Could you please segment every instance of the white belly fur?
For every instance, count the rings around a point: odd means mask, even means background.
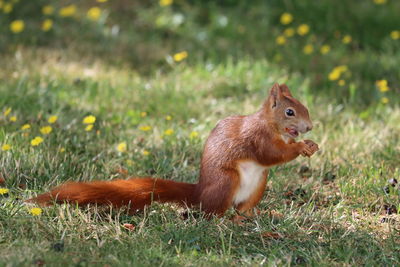
[[[240,186],[233,199],[233,204],[237,205],[247,200],[254,192],[257,188],[259,184],[264,178],[263,173],[268,168],[261,165],[254,161],[242,161],[244,162],[239,162],[237,167],[240,177]]]

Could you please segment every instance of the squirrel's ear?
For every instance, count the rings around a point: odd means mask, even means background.
[[[269,96],[266,102],[266,104],[267,102],[269,107],[274,108],[277,104],[278,100],[282,97],[282,92],[280,87],[278,83],[275,83],[270,90]]]
[[[292,97],[291,93],[287,85],[286,84],[282,84],[279,86],[283,95],[287,96]]]

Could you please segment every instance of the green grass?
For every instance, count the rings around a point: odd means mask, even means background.
[[[220,64],[211,72],[202,65],[181,66],[168,73],[144,78],[124,69],[107,69],[107,65],[98,65],[92,77],[84,75],[84,68],[95,68],[68,61],[68,57],[61,54],[61,64],[46,63],[40,64],[41,56],[33,58],[26,52],[26,59],[32,66],[21,67],[15,77],[1,83],[1,106],[13,108],[11,114],[1,119],[1,143],[12,144],[12,150],[1,153],[0,164],[2,174],[10,191],[9,195],[1,198],[0,220],[2,264],[29,265],[39,260],[51,265],[83,265],[197,265],[201,266],[241,264],[246,265],[262,264],[281,265],[301,264],[346,265],[395,265],[399,263],[398,215],[384,215],[383,204],[390,204],[398,207],[399,193],[394,191],[387,196],[382,189],[390,178],[399,177],[398,163],[399,153],[400,108],[380,105],[365,120],[349,106],[341,106],[322,98],[313,98],[307,94],[308,84],[295,75],[288,78],[288,74],[265,61]],[[320,144],[322,150],[310,159],[300,158],[288,164],[273,168],[268,183],[268,189],[259,208],[264,212],[241,227],[229,222],[231,211],[222,219],[206,220],[196,213],[187,220],[182,220],[181,211],[168,205],[153,205],[140,215],[128,216],[122,211],[98,210],[94,207],[81,210],[72,205],[62,205],[46,208],[40,217],[31,216],[23,200],[68,180],[112,179],[122,175],[117,171],[121,166],[132,175],[148,175],[192,182],[196,181],[203,141],[218,120],[232,114],[247,114],[255,111],[260,105],[273,81],[287,81],[296,96],[308,105],[315,125],[313,132],[308,137]],[[51,134],[44,136],[44,142],[37,147],[30,146],[29,141],[37,135],[49,116],[59,116]],[[88,113],[97,117],[94,130],[86,133],[82,120]],[[128,152],[118,153],[116,145],[123,141],[128,143]],[[28,136],[22,136],[20,126],[26,123],[32,124]],[[262,235],[267,232],[278,232],[283,238],[275,240]],[[299,168],[304,165],[312,169],[304,177],[300,177]],[[131,232],[122,227],[123,223],[133,223],[137,228]],[[138,130],[141,125],[152,125],[150,133]],[[171,128],[175,132],[170,136],[163,136],[164,131]],[[190,139],[191,131],[199,131],[199,137]],[[327,182],[328,173],[335,175],[336,179]],[[50,76],[43,73],[50,67],[54,68]],[[10,115],[17,116],[17,122],[9,122]],[[226,88],[231,88],[232,96],[225,95]],[[19,189],[18,184],[26,184],[27,189]],[[391,218],[389,222],[381,223],[383,217]],[[141,155],[144,149],[151,153],[147,156]],[[146,117],[139,116],[142,111],[148,112]],[[173,116],[170,122],[164,118],[168,115]]]
[[[40,6],[19,8],[17,2],[13,12],[0,18],[4,26],[20,15],[30,21],[23,33],[16,35],[0,28],[4,36],[0,43],[3,66],[0,76],[0,175],[5,181],[0,187],[9,189],[9,194],[0,195],[0,266],[64,265],[81,266],[253,266],[300,265],[347,266],[351,265],[388,266],[400,265],[400,218],[396,210],[400,209],[400,187],[389,187],[390,193],[383,191],[390,178],[400,179],[400,153],[399,40],[390,39],[391,30],[400,30],[397,17],[398,3],[394,1],[379,6],[370,1],[268,1],[256,1],[250,6],[227,0],[222,3],[176,0],[172,6],[160,7],[157,2],[147,3],[136,1],[129,7],[118,1],[101,6],[107,12],[99,23],[88,22],[85,16],[87,6],[80,4],[76,18],[60,18],[54,13],[55,28],[47,33],[35,33],[36,22],[41,20]],[[184,209],[169,205],[155,204],[133,217],[121,210],[92,206],[80,209],[73,205],[60,205],[44,208],[40,217],[30,214],[29,209],[36,206],[23,201],[67,181],[108,180],[130,176],[153,176],[188,182],[197,182],[202,147],[209,133],[220,119],[235,114],[250,114],[259,108],[274,82],[287,83],[293,94],[308,107],[315,127],[312,132],[301,138],[314,140],[322,149],[310,159],[300,158],[271,170],[267,190],[259,206],[261,213],[241,226],[231,223],[232,209],[222,218],[205,219],[201,212],[189,210],[189,219],[183,219]],[[278,23],[282,12],[289,12],[295,16],[291,28],[305,22],[310,25],[310,33],[303,37],[296,35],[284,46],[278,46],[274,40],[287,27]],[[349,69],[343,76],[346,86],[338,86],[338,81],[328,81],[329,72],[338,65],[346,65]],[[44,135],[40,131],[52,114],[59,117],[50,134]],[[82,119],[90,114],[97,117],[93,129],[86,132]],[[171,55],[182,50],[188,51],[189,57],[180,63],[173,62]],[[389,92],[380,92],[374,82],[385,78],[390,88]],[[175,25],[171,22],[178,13],[186,16],[183,24]],[[305,44],[312,44],[315,50],[310,56],[301,52]],[[329,44],[332,50],[324,56],[318,51],[322,44]],[[350,34],[354,41],[346,46],[340,41],[344,34]],[[36,148],[29,144],[36,135],[45,140]],[[117,145],[126,141],[128,151],[118,152]],[[109,34],[114,25],[121,27],[117,36]],[[135,228],[132,232],[123,227],[124,223],[134,224]],[[10,144],[11,150],[1,151],[3,144]],[[32,125],[30,130],[20,130],[25,123]],[[143,126],[151,126],[150,132],[139,130]],[[383,104],[382,97],[389,97],[389,104]],[[271,233],[279,234],[280,238],[271,238]],[[169,129],[174,130],[170,136],[164,133]],[[220,25],[227,18],[227,26]],[[3,115],[11,107],[11,114]],[[394,213],[387,214],[388,206]]]

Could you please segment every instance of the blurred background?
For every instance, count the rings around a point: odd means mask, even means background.
[[[295,79],[307,80],[312,95],[323,95],[342,103],[353,103],[362,109],[370,105],[391,104],[399,99],[400,27],[400,2],[393,0],[324,0],[320,1],[306,0],[297,1],[291,0],[248,1],[228,0],[215,1],[199,0],[163,0],[146,1],[126,0],[112,1],[102,0],[92,1],[0,0],[0,36],[0,50],[3,58],[2,65],[9,63],[8,68],[15,69],[16,65],[11,63],[19,52],[29,50],[30,58],[60,50],[71,60],[88,64],[101,60],[105,65],[129,69],[141,76],[171,72],[177,65],[194,66],[201,64],[211,71],[219,64],[235,64],[244,60],[250,64],[263,60],[284,70]],[[216,88],[215,94],[225,96],[246,93],[249,89],[246,84],[233,84],[227,81]],[[267,78],[269,73],[263,73]]]

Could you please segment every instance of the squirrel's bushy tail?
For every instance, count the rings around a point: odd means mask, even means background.
[[[131,178],[127,180],[100,181],[86,182],[70,182],[55,188],[49,192],[39,195],[36,197],[28,200],[28,202],[34,202],[45,205],[50,205],[53,203],[73,202],[82,205],[93,203],[100,204],[111,205],[116,207],[129,206],[131,211],[143,209],[145,205],[150,205],[152,201],[182,203],[189,205],[196,204],[194,193],[196,185],[168,180],[152,178]]]

